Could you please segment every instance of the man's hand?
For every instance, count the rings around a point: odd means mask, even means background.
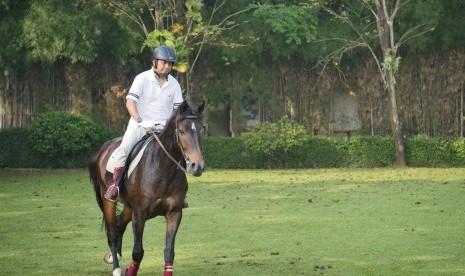
[[[139,128],[140,127],[148,130],[149,129],[153,127],[154,125],[154,123],[149,121],[144,121],[144,120],[138,123]]]

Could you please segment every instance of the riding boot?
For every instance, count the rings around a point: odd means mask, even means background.
[[[104,196],[106,199],[112,202],[116,202],[119,192],[119,189],[117,181],[124,169],[124,167],[116,167],[114,168],[113,179],[113,184],[109,187],[108,188]]]

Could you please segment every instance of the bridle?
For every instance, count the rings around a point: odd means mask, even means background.
[[[179,120],[175,120],[175,136],[176,142],[181,151],[183,157],[186,162],[187,169],[183,167],[182,168],[181,161],[177,161],[171,156],[162,143],[158,136],[153,129],[150,128],[148,132],[154,137],[159,145],[168,157],[177,165],[180,170],[187,174],[189,172],[190,168],[191,167],[187,166],[189,163],[187,156],[180,142],[178,131],[178,122],[187,119],[197,119],[198,117],[194,115],[189,115],[184,117]]]

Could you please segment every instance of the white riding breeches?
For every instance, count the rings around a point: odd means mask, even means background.
[[[121,145],[117,148],[115,150],[110,157],[106,166],[106,170],[113,173],[115,167],[124,167],[128,156],[131,150],[134,146],[147,132],[147,130],[139,126],[135,120],[130,119],[125,133],[122,140]]]

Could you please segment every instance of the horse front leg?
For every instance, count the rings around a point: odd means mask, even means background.
[[[143,242],[143,235],[145,224],[145,214],[139,211],[133,213],[132,221],[134,238],[134,242],[132,254],[132,262],[126,272],[126,276],[136,276],[139,269],[139,267],[144,255]]]
[[[173,266],[175,254],[174,250],[175,240],[176,235],[181,222],[182,216],[182,209],[178,210],[174,210],[169,212],[166,216],[166,221],[167,225],[166,230],[166,244],[164,252],[164,258],[165,262],[164,271],[164,276],[173,276]]]

